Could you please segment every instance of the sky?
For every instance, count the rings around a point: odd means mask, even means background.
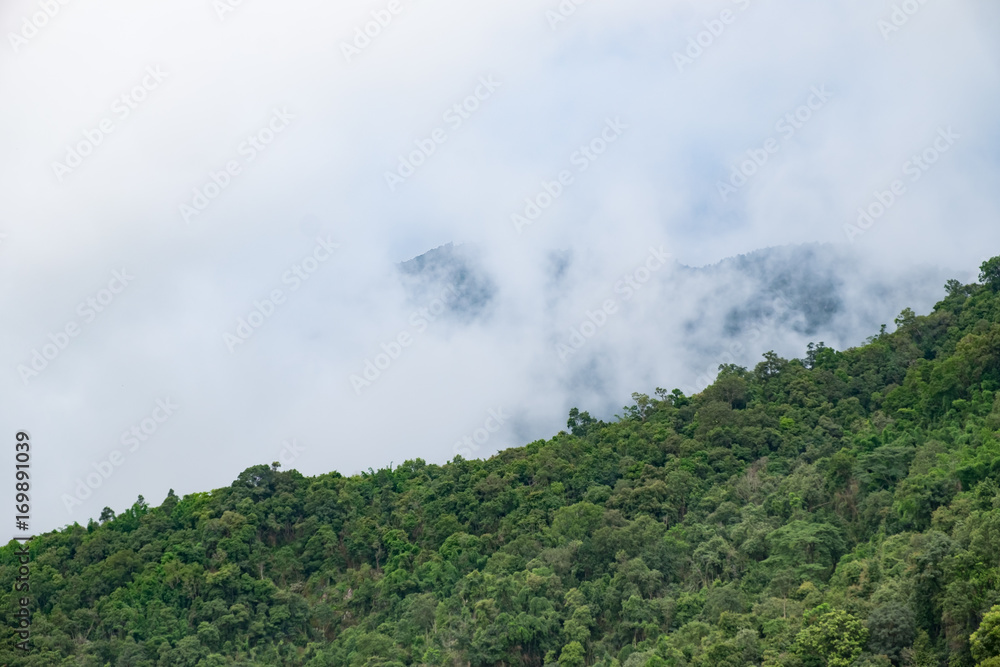
[[[582,0],[383,0],[361,2],[198,0],[144,3],[7,0],[0,10],[0,273],[0,421],[7,439],[22,430],[31,436],[30,531],[44,531],[128,508],[140,494],[157,505],[172,487],[180,495],[228,486],[245,467],[275,461],[308,475],[383,467],[419,457],[433,463],[480,456],[556,434],[573,405],[609,420],[635,391],[703,387],[715,362],[752,366],[767,349],[800,357],[808,340],[856,346],[908,304],[925,313],[941,295],[941,275],[973,281],[980,262],[999,253],[1000,5],[969,0],[823,2]],[[780,319],[723,340],[714,323],[760,287],[730,268],[686,272],[762,248],[830,243],[821,264],[840,278],[847,300],[837,328],[805,334]],[[398,264],[449,242],[475,249],[477,266],[497,287],[489,308],[471,321],[447,315],[458,288],[444,283],[413,294],[400,278]],[[0,490],[13,496],[14,448]]]

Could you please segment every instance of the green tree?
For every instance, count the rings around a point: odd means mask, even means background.
[[[854,660],[860,656],[868,638],[868,632],[863,626],[860,620],[844,611],[835,609],[820,616],[815,622],[798,633],[795,640],[795,651],[803,660],[804,664],[813,664],[825,667],[849,667]]]
[[[970,647],[973,657],[980,663],[984,663],[988,660],[1000,657],[1000,605],[995,605],[984,616],[978,628],[970,637]]]
[[[965,286],[959,281],[955,279],[949,279],[945,285],[945,289],[949,296],[950,297],[955,297],[964,294]]]
[[[558,661],[559,667],[584,667],[585,663],[586,653],[582,645],[579,641],[572,641],[564,646],[560,654]]]
[[[915,624],[912,610],[906,605],[898,603],[890,603],[877,608],[870,614],[866,624],[869,634],[869,649],[876,654],[883,654],[894,660],[898,661],[903,650],[911,645],[915,637]]]
[[[986,261],[981,265],[980,270],[979,281],[983,284],[989,286],[993,292],[1000,291],[1000,256],[996,256]]]

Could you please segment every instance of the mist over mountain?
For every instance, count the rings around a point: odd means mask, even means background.
[[[927,310],[944,297],[944,283],[952,277],[970,278],[968,271],[953,272],[934,265],[889,267],[852,253],[842,247],[826,244],[808,244],[764,249],[724,260],[715,265],[697,268],[684,267],[679,278],[684,287],[697,290],[699,284],[710,290],[685,322],[690,350],[702,350],[710,356],[752,354],[755,362],[767,349],[769,340],[787,344],[784,351],[795,356],[804,354],[804,342],[823,342],[838,349],[857,346],[884,324],[893,330],[895,317],[905,308]],[[699,366],[700,374],[695,383],[699,390],[714,377],[714,368]]]
[[[894,13],[889,3],[656,2],[409,2],[385,29],[372,17],[388,10],[351,3],[130,3],[109,13],[88,5],[12,0],[0,6],[10,57],[0,60],[0,88],[9,94],[0,139],[0,305],[9,326],[0,328],[0,347],[7,352],[0,397],[11,430],[27,427],[50,455],[38,457],[32,528],[57,527],[151,498],[215,488],[248,466],[277,460],[306,474],[351,473],[419,457],[431,463],[490,455],[559,432],[572,406],[610,420],[634,392],[676,387],[692,395],[728,363],[753,367],[770,348],[787,358],[803,356],[810,341],[842,349],[859,344],[907,307],[923,313],[944,296],[943,279],[963,280],[998,247],[1000,5],[980,2],[925,3],[899,32],[878,28]],[[134,429],[151,431],[160,403],[180,406],[133,450]],[[504,415],[499,429],[482,435],[493,414]],[[739,19],[721,25],[722,4]]]
[[[461,456],[438,466],[419,457],[351,476],[330,472],[308,477],[279,463],[250,465],[227,486],[180,496],[171,488],[158,507],[141,496],[123,512],[107,507],[93,520],[0,547],[0,602],[32,628],[0,646],[0,663],[27,667],[113,665],[151,667],[881,667],[996,667],[1000,657],[1000,280],[1000,255],[981,264],[980,283],[948,282],[947,294],[927,315],[906,311],[895,331],[873,333],[865,344],[848,350],[816,349],[805,362],[771,355],[751,369],[726,366],[711,385],[691,397],[668,391],[636,392],[620,416],[607,422],[575,409],[556,435],[471,461]],[[450,248],[423,262],[448,267],[462,251]],[[755,270],[770,260],[765,255],[723,263]],[[759,279],[793,291],[797,285],[764,270]],[[484,422],[483,434],[502,427],[503,409]]]
[[[456,246],[450,243],[401,263],[399,267],[407,294],[412,304],[422,304],[435,298],[443,292],[454,290],[456,298],[447,304],[448,311],[463,321],[470,321],[477,318],[486,317],[496,292],[496,284],[477,264],[480,257],[474,246],[466,245]]]
[[[834,244],[805,244],[766,248],[696,268],[673,260],[651,275],[641,292],[655,292],[656,308],[651,299],[635,312],[632,326],[616,330],[626,345],[652,331],[661,332],[660,339],[646,348],[648,357],[673,356],[672,372],[664,379],[691,393],[710,383],[721,363],[753,366],[763,353],[773,348],[788,356],[802,356],[809,341],[841,349],[858,345],[883,325],[894,328],[893,321],[905,307],[927,310],[944,296],[943,284],[952,277],[970,278],[965,272],[952,272],[937,266],[890,267]],[[454,286],[461,296],[447,304],[448,312],[466,328],[490,321],[502,327],[505,316],[501,282],[484,263],[484,249],[476,245],[448,243],[400,264],[401,279],[410,301],[420,304]],[[602,359],[608,350],[597,335],[584,346],[567,354],[566,365],[573,370],[565,386],[570,393],[580,386],[599,404],[598,413],[619,402],[613,369]],[[547,294],[543,308],[556,312],[574,299],[574,259],[571,251],[550,253],[541,290]],[[569,340],[553,317],[551,329],[538,331],[540,347],[553,340],[565,343]],[[616,282],[617,293],[629,296],[627,283]],[[569,329],[578,331],[575,321]]]

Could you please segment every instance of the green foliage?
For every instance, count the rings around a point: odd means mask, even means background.
[[[992,607],[984,616],[979,627],[970,637],[970,646],[973,657],[981,664],[991,659],[1000,657],[1000,605]]]
[[[915,622],[912,610],[905,604],[896,602],[883,605],[876,608],[870,613],[866,624],[869,632],[869,647],[874,653],[884,655],[898,661],[906,648],[912,646],[915,636]]]
[[[948,282],[946,297],[925,317],[904,309],[892,334],[884,329],[862,346],[844,351],[811,344],[802,361],[768,353],[754,369],[722,365],[716,382],[694,397],[658,388],[653,397],[637,392],[616,422],[604,422],[573,408],[564,433],[483,459],[430,465],[419,459],[350,477],[335,473],[309,478],[273,465],[252,466],[225,488],[178,498],[172,491],[158,508],[141,499],[119,514],[106,507],[99,520],[38,536],[32,542],[33,652],[27,655],[0,644],[0,665],[391,667],[406,666],[795,667],[966,667],[1000,665],[1000,290],[1000,259],[983,266],[982,286]],[[12,616],[17,565],[12,542],[0,557],[1,602]]]
[[[980,282],[989,287],[995,292],[1000,290],[1000,256],[996,256],[986,261],[981,265],[979,278]]]
[[[563,647],[558,662],[559,667],[582,667],[586,664],[585,657],[585,651],[582,645],[579,641],[573,641]]]
[[[822,614],[819,618],[799,632],[795,641],[795,650],[803,660],[804,665],[814,664],[831,667],[849,667],[860,655],[868,637],[868,632],[862,625],[860,620],[842,610],[835,610]]]

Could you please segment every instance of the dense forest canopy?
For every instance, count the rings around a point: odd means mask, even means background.
[[[843,351],[811,344],[801,360],[768,353],[754,369],[724,365],[714,383],[696,396],[658,389],[652,397],[639,393],[613,424],[573,409],[565,433],[481,460],[456,459],[441,467],[417,460],[351,477],[333,473],[311,478],[267,464],[246,469],[229,487],[179,498],[172,493],[155,509],[139,499],[129,510],[37,537],[31,543],[32,649],[27,654],[14,648],[13,627],[0,650],[2,664],[134,667],[219,667],[231,665],[376,666],[787,666],[1000,666],[1000,257],[983,264],[979,285],[948,281],[945,297],[927,317],[907,310],[864,345]],[[8,619],[18,606],[16,543],[3,547],[0,570]]]

